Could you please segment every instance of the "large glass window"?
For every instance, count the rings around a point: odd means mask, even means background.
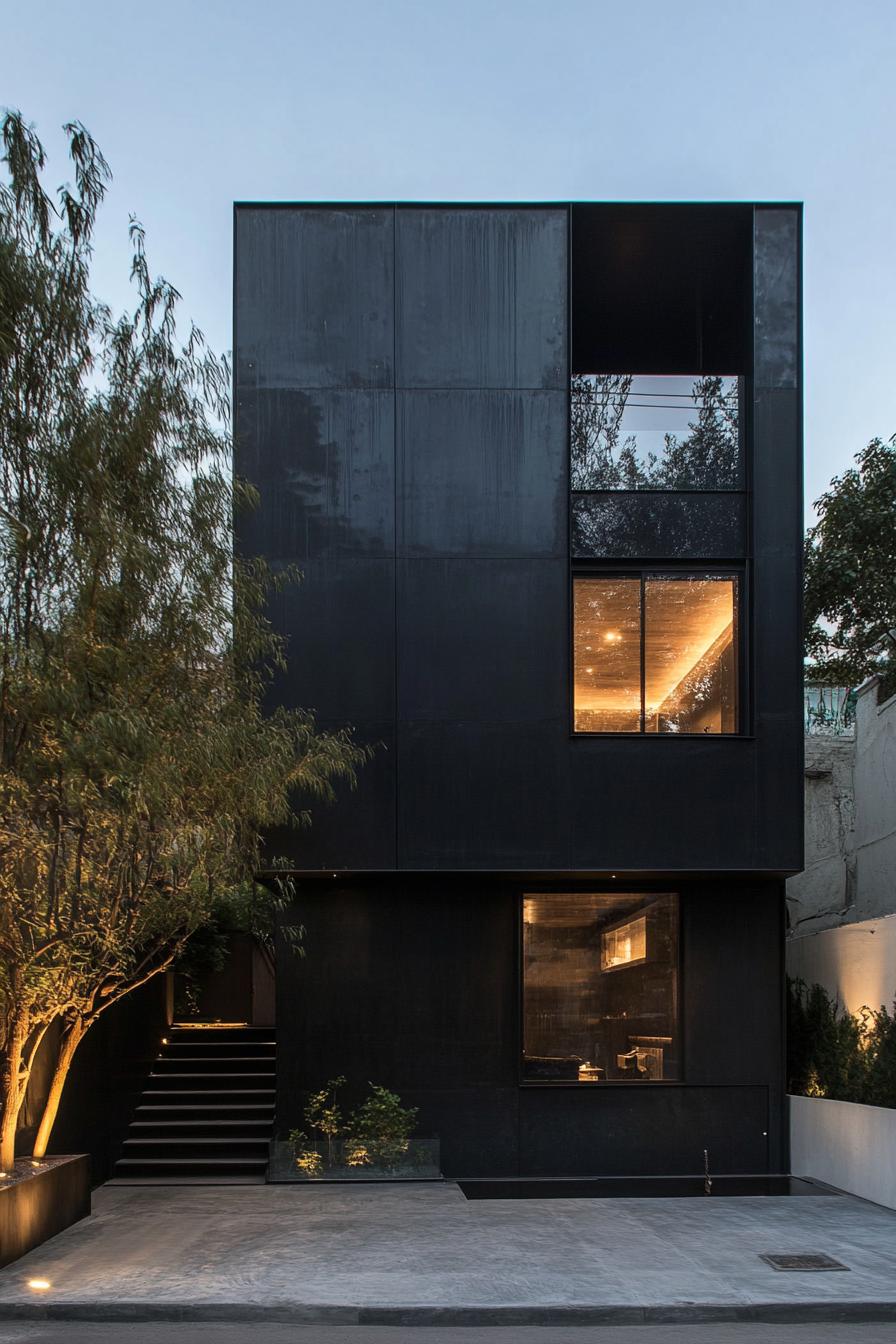
[[[671,893],[551,893],[526,895],[523,900],[523,1079],[532,1082],[554,1082],[659,1081],[679,1078],[677,983],[678,953],[678,895]]]
[[[574,728],[581,733],[728,734],[738,732],[738,580],[734,574],[672,573],[574,578]]]
[[[736,490],[743,487],[743,456],[741,447],[739,379],[731,375],[682,376],[580,373],[572,377],[570,411],[571,486],[574,491],[632,490],[711,491]]]

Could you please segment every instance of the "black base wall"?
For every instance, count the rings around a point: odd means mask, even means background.
[[[518,944],[521,894],[534,886],[488,876],[423,876],[300,886],[297,909],[286,917],[306,925],[304,959],[281,951],[278,967],[278,1130],[300,1126],[306,1094],[337,1074],[348,1078],[344,1099],[351,1106],[369,1081],[388,1086],[420,1110],[418,1132],[441,1138],[443,1171],[452,1176],[571,1176],[679,1174],[701,1172],[705,1147],[716,1174],[787,1170],[783,1111],[782,882],[681,884],[682,979],[680,1017],[684,1063],[682,1083],[520,1086],[520,994]]]

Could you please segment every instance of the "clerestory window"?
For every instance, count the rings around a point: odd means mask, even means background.
[[[743,453],[741,432],[740,379],[732,375],[699,375],[683,376],[577,373],[570,380],[570,449],[571,489],[575,492],[630,491],[736,491],[743,488]]]

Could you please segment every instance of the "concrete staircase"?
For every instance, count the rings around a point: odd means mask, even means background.
[[[247,1184],[264,1183],[274,1119],[276,1044],[274,1028],[185,1025],[171,1027],[142,1094],[109,1184]]]

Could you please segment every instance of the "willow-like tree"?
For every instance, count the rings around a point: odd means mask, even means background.
[[[233,510],[252,503],[250,489],[231,477],[228,362],[211,355],[196,327],[177,333],[178,292],[149,272],[140,225],[131,223],[134,311],[117,318],[90,293],[91,235],[110,172],[95,143],[78,123],[66,127],[75,184],[51,198],[42,185],[45,151],[19,114],[8,114],[2,126],[6,175],[0,187],[0,1046],[3,1058],[0,1169],[13,1162],[16,1125],[37,1050],[54,1022],[59,1054],[34,1153],[44,1154],[69,1066],[83,1036],[109,1007],[172,964],[192,932],[206,920],[222,890],[254,879],[266,828],[305,822],[309,801],[329,798],[337,780],[353,784],[364,755],[346,731],[319,732],[309,712],[261,709],[264,692],[285,651],[262,614],[272,579],[261,562],[233,557]]]

